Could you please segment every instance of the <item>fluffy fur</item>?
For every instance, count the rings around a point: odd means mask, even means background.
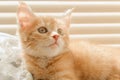
[[[41,16],[40,17],[36,16],[26,4],[22,2],[19,6],[17,14],[19,26],[19,32],[22,46],[23,54],[23,60],[24,58],[26,64],[26,68],[31,72],[34,78],[34,80],[120,80],[120,53],[119,49],[114,49],[98,45],[85,42],[81,40],[70,40],[69,37],[69,31],[70,21],[71,9],[66,12],[64,17],[60,18]],[[39,30],[42,26],[43,28]]]

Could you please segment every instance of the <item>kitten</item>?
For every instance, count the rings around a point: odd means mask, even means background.
[[[25,3],[21,2],[19,6],[17,14],[19,26],[19,32],[22,46],[23,54],[23,58],[25,62],[26,66],[26,68],[30,71],[34,78],[34,80],[120,80],[120,50],[118,49],[114,49],[106,47],[101,46],[96,44],[91,44],[91,43],[80,40],[73,40],[69,39],[69,38],[70,19],[72,10],[68,10],[65,14],[65,16],[61,18],[56,18],[48,16],[41,16],[39,17],[35,15],[32,11]]]

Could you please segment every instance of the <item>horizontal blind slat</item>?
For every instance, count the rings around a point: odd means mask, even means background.
[[[73,11],[76,12],[120,12],[120,7],[119,9],[120,5],[120,1],[72,1],[74,2],[68,1],[63,2],[59,1],[26,1],[26,3],[32,7],[33,11],[38,12],[59,12],[64,11],[70,8],[74,7],[77,8]],[[16,12],[18,4],[18,1],[7,1],[7,4],[6,1],[0,1],[0,12]],[[49,6],[49,10],[48,8],[47,6]]]
[[[73,34],[116,34],[120,33],[120,24],[71,24],[70,33]],[[8,33],[15,34],[16,30],[18,26],[17,24],[11,25],[10,23],[9,25],[3,24],[5,25],[0,25],[0,32],[4,32]]]
[[[70,35],[71,39],[77,39],[84,40],[88,40],[88,41],[100,44],[112,44],[110,43],[115,44],[119,44],[120,42],[120,34],[91,34],[93,35],[89,34],[87,35],[85,34],[83,35]]]
[[[71,26],[70,33],[73,34],[113,34],[120,33],[120,24],[72,24]]]
[[[120,23],[120,13],[73,13],[72,16],[72,23]],[[15,24],[16,22],[16,14],[14,13],[0,13],[0,24]],[[57,17],[59,17],[63,15],[59,13],[40,13],[37,15],[49,15]]]

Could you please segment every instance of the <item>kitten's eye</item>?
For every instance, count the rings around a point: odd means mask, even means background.
[[[39,27],[41,28],[38,28],[38,32],[41,33],[47,33],[48,32],[47,28],[43,27]]]
[[[63,35],[64,34],[62,29],[60,28],[56,31],[61,35]]]

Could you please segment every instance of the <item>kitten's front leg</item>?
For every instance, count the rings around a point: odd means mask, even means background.
[[[74,76],[67,75],[60,77],[57,79],[55,80],[79,80]]]
[[[55,76],[56,79],[51,79],[54,80],[78,80],[76,75],[75,75],[74,71],[67,70],[63,70],[65,71],[57,72]]]

